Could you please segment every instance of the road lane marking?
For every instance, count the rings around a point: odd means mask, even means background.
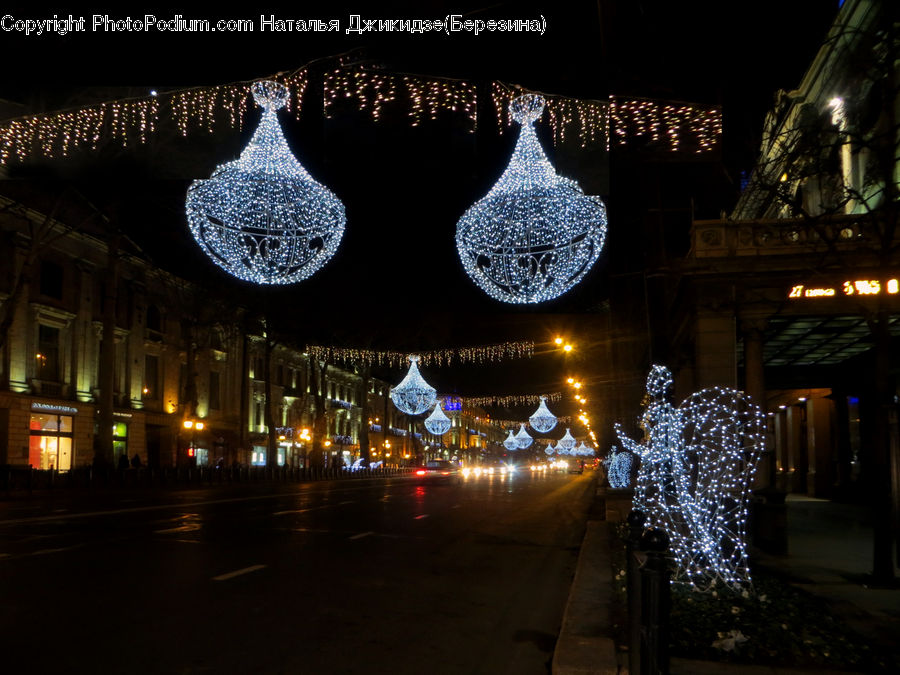
[[[457,505],[454,505],[450,508],[456,509],[461,508],[461,505],[459,504],[455,504]]]
[[[259,570],[268,566],[266,565],[260,564],[251,566],[238,570],[220,575],[212,578],[212,580],[218,581],[222,581]]]
[[[39,555],[43,555],[73,550],[82,546],[82,544],[78,544],[71,546],[58,548],[42,549],[34,551],[29,554],[34,556]]]
[[[353,504],[356,502],[352,501],[344,501],[342,502],[341,502],[337,505],[344,505]]]
[[[350,540],[354,540],[362,538],[376,534],[372,531],[368,531],[366,532],[360,533],[349,537]]]
[[[423,514],[415,517],[416,520],[423,519],[429,517],[428,514]]]
[[[277,516],[281,515],[294,514],[298,514],[308,512],[314,509],[306,508],[304,509],[294,510],[290,510],[275,512],[271,515]]]
[[[154,531],[154,534],[161,534],[193,531],[201,529],[201,525],[198,523],[193,523],[189,524],[186,524],[178,527]]]
[[[12,555],[13,554],[5,553],[0,553],[0,558],[11,557]]]

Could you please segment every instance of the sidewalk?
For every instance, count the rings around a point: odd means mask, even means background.
[[[874,644],[897,651],[900,644],[900,589],[876,589],[865,587],[865,576],[871,569],[872,529],[867,523],[867,508],[792,495],[788,499],[788,556],[772,556],[753,550],[752,557],[755,564],[777,572],[806,591],[827,601],[834,614],[850,628],[866,637]],[[552,664],[553,675],[607,675],[627,673],[627,660],[617,658],[611,630],[612,574],[610,559],[611,523],[604,521],[605,513],[596,512],[588,523]],[[796,669],[714,663],[672,658],[671,672],[676,674],[777,675],[804,672]],[[839,672],[818,669],[817,675]]]

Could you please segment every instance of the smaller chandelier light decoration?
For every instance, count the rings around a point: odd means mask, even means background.
[[[390,389],[390,396],[394,404],[400,411],[410,415],[419,415],[433,406],[436,400],[436,389],[428,385],[419,372],[417,364],[420,357],[413,355],[409,356],[410,366],[407,374],[400,384]]]
[[[538,408],[535,412],[529,419],[531,427],[540,433],[546,433],[552,430],[557,425],[557,419],[548,409],[546,404],[547,396],[541,396],[541,401]]]
[[[510,428],[507,438],[503,442],[504,447],[509,451],[513,451],[519,449],[519,443],[516,437]]]
[[[533,439],[527,432],[524,427],[524,423],[521,423],[519,432],[515,436],[516,441],[519,449],[525,449],[531,446]]]
[[[731,389],[716,387],[695,392],[675,408],[669,400],[673,377],[667,368],[654,365],[647,379],[648,403],[641,420],[645,438],[638,443],[624,435],[617,424],[616,432],[623,446],[641,459],[634,495],[634,507],[648,514],[647,527],[663,528],[669,536],[677,568],[674,578],[701,588],[710,588],[721,582],[736,589],[750,582],[746,540],[749,490],[764,444],[765,419],[760,409],[745,393]]]
[[[572,454],[571,451],[575,448],[577,441],[571,434],[569,429],[567,428],[564,435],[557,443],[557,447],[560,452],[564,452],[567,454]]]
[[[537,94],[525,94],[514,99],[510,105],[511,114],[522,128],[507,169],[486,196],[468,209],[457,224],[456,244],[465,271],[487,294],[499,301],[516,304],[539,303],[554,299],[568,291],[584,277],[596,260],[604,244],[607,225],[606,209],[599,197],[585,195],[576,182],[558,175],[544,153],[534,128],[534,123],[542,114],[546,101]]]
[[[441,436],[449,430],[451,425],[451,420],[447,417],[442,408],[440,400],[438,400],[432,413],[424,422],[426,429],[431,433],[437,436]]]
[[[585,445],[583,440],[578,447],[574,451],[575,456],[589,456],[593,454],[593,450]]]
[[[612,446],[610,454],[604,462],[607,467],[607,475],[609,483],[612,488],[626,488],[630,487],[631,481],[631,474],[633,462],[633,455],[627,451],[619,452],[616,445]]]
[[[545,449],[545,453],[549,456],[550,455],[552,455],[557,452],[557,450],[553,445],[551,441]]]
[[[259,126],[238,159],[219,166],[208,179],[194,181],[187,191],[186,210],[191,233],[205,253],[226,272],[242,280],[264,285],[292,284],[306,279],[323,266],[334,254],[342,238],[346,221],[343,203],[328,189],[315,181],[293,155],[283,135],[276,113],[288,100],[288,89],[277,81],[261,81],[252,86],[253,98],[264,110]]]

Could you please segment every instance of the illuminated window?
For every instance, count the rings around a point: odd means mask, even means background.
[[[38,379],[55,382],[59,381],[59,358],[60,332],[58,328],[42,325],[38,326],[38,351],[36,355],[36,373]]]
[[[127,437],[128,433],[127,424],[123,422],[116,422],[113,427],[113,453],[114,465],[118,466],[119,459],[122,455],[128,460],[128,452]]]
[[[73,417],[67,415],[43,414],[30,414],[29,462],[32,467],[43,470],[54,469],[61,471],[67,471],[71,469],[71,465],[73,449]]]

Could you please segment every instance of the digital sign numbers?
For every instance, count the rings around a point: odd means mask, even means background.
[[[896,277],[885,281],[869,279],[846,280],[839,286],[809,287],[802,285],[795,285],[790,289],[789,298],[814,298],[844,296],[873,296],[885,293],[891,295],[897,295],[900,291],[900,282]]]

